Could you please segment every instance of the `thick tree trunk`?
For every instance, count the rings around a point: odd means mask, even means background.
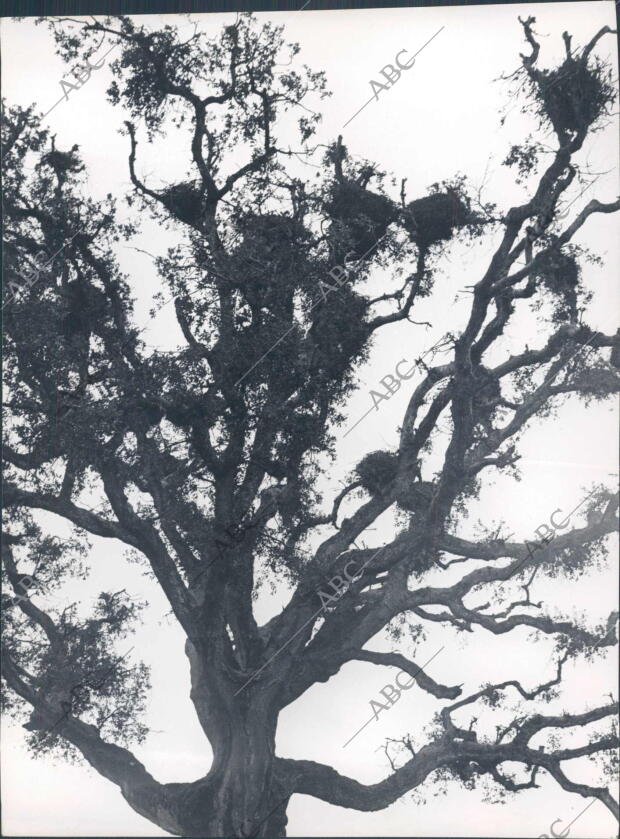
[[[272,837],[285,835],[283,829],[274,834],[277,812],[271,812],[275,806],[278,810],[277,793],[273,779],[275,728],[273,721],[267,718],[255,707],[246,715],[234,714],[231,723],[232,736],[216,746],[217,761],[219,769],[214,778],[213,813],[213,826],[216,835]]]
[[[239,683],[232,684],[219,669],[205,664],[188,642],[187,649],[191,665],[192,683],[191,696],[214,753],[212,766],[205,780],[195,783],[183,798],[183,813],[178,813],[187,835],[207,837],[251,837],[255,839],[275,839],[286,835],[286,808],[290,795],[275,778],[275,737],[277,721],[276,701],[273,692],[252,684],[235,696]]]

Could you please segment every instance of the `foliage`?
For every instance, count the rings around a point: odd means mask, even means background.
[[[320,116],[308,106],[325,96],[324,76],[294,62],[299,47],[284,42],[281,29],[244,14],[213,38],[197,30],[183,42],[172,25],[153,32],[131,17],[49,21],[66,61],[91,56],[105,35],[117,48],[109,101],[132,119],[124,122],[132,191],[127,204],[175,227],[180,241],[154,262],[162,284],[157,303],[171,302],[179,345],[166,352],[149,347],[134,319],[131,286],[114,259],[118,244],[132,238],[138,226],[119,222],[112,195],[97,203],[85,194],[86,174],[77,147],[61,150],[31,109],[3,109],[6,341],[5,542],[2,579],[15,596],[26,573],[33,577],[32,592],[5,603],[7,709],[24,723],[34,750],[74,750],[115,783],[135,810],[176,835],[233,835],[270,798],[282,800],[260,828],[261,838],[284,834],[287,796],[299,791],[358,809],[383,808],[426,777],[473,787],[487,776],[509,793],[520,787],[506,763],[557,770],[568,753],[552,743],[544,756],[530,743],[545,723],[534,701],[553,698],[567,658],[591,658],[616,643],[614,614],[588,628],[584,613],[558,618],[528,595],[539,580],[588,574],[603,564],[607,537],[616,528],[616,501],[604,486],[593,487],[587,509],[588,525],[559,535],[536,554],[483,525],[473,540],[461,535],[471,504],[491,475],[514,475],[518,441],[530,422],[549,416],[567,399],[604,400],[618,390],[617,339],[586,323],[589,291],[582,286],[582,264],[592,257],[569,241],[586,222],[620,207],[592,200],[563,234],[549,232],[578,167],[573,159],[611,104],[607,66],[590,56],[597,39],[554,71],[540,71],[531,18],[521,23],[531,50],[517,76],[559,142],[529,199],[496,213],[460,174],[430,185],[425,195],[399,205],[379,167],[351,155],[341,139],[328,144],[316,177],[306,180],[295,161],[317,165],[308,144]],[[326,682],[351,660],[400,667],[403,656],[366,650],[373,637],[418,643],[436,622],[450,627],[457,639],[521,628],[554,637],[560,657],[556,679],[527,690],[515,679],[463,696],[463,684],[441,685],[416,670],[416,688],[458,703],[442,706],[422,746],[408,734],[402,742],[406,763],[385,783],[365,787],[317,763],[275,757],[277,715],[318,682]],[[125,545],[160,586],[186,639],[194,708],[215,755],[211,772],[193,783],[159,784],[122,744],[143,741],[148,671],[121,646],[144,607],[124,590],[101,592],[93,606],[47,604],[50,593],[65,596],[64,583],[87,572],[85,532]],[[409,393],[397,451],[376,450],[362,456],[337,497],[323,499],[325,474],[336,457],[336,439],[361,364],[368,359],[375,333],[400,323],[406,337],[416,333],[415,308],[437,288],[451,242],[478,239],[491,230],[498,240],[488,268],[475,285],[461,331],[448,331],[415,362],[422,376]],[[140,177],[141,142],[162,142],[173,130],[187,144],[187,174],[163,190]],[[530,139],[512,146],[506,161],[530,179],[540,167],[538,144]],[[396,512],[397,532],[375,551],[356,542],[387,511]],[[265,585],[287,603],[260,627],[253,606]],[[616,713],[613,702],[578,716],[564,713],[557,727],[573,729]],[[80,536],[60,539],[42,533],[41,510],[70,522]],[[540,334],[534,349],[519,340],[518,310],[535,317]],[[401,286],[372,298],[368,283],[388,267]],[[474,714],[480,707],[508,717],[492,737]],[[21,282],[41,251],[51,256],[34,283]],[[609,751],[610,739],[592,740],[581,757]],[[517,586],[528,598],[505,603]],[[549,214],[544,231],[531,226]],[[230,164],[233,149],[246,162]],[[582,794],[604,794],[583,784]],[[552,319],[539,314],[550,303]]]

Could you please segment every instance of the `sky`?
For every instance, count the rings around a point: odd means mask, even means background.
[[[531,114],[521,114],[501,76],[517,68],[524,44],[518,18],[536,15],[544,65],[562,60],[564,29],[583,45],[604,25],[615,26],[614,2],[567,3],[369,10],[284,12],[256,16],[284,24],[287,39],[301,43],[301,61],[326,72],[332,96],[319,105],[323,115],[316,142],[332,142],[341,132],[350,153],[373,160],[400,180],[407,177],[407,198],[421,197],[430,183],[464,172],[487,200],[506,208],[527,196],[502,162],[511,147],[538,129]],[[152,668],[152,689],[147,718],[152,733],[134,752],[159,781],[191,781],[207,772],[212,754],[189,701],[189,673],[180,632],[160,591],[130,562],[119,542],[92,537],[91,578],[71,584],[70,596],[88,606],[100,591],[122,587],[149,603],[144,625],[124,644]],[[597,482],[616,483],[616,404],[586,405],[575,400],[527,432],[521,442],[521,482],[498,478],[486,484],[460,533],[470,535],[479,519],[488,524],[504,520],[518,538],[530,538],[555,510],[572,510]],[[540,776],[540,789],[525,791],[504,806],[483,801],[483,793],[452,785],[445,797],[429,786],[377,813],[359,813],[296,794],[288,807],[289,836],[531,836],[563,830],[587,803]],[[370,703],[397,672],[359,662],[348,664],[328,683],[317,685],[281,714],[277,742],[279,756],[321,761],[365,783],[377,782],[391,771],[380,747],[386,738],[421,732],[438,707],[435,699],[414,688],[344,748],[343,744],[372,714]],[[367,363],[358,370],[359,387],[349,400],[336,460],[322,483],[328,499],[366,452],[396,446],[399,424],[419,374],[352,428],[373,405],[370,393],[401,359],[412,362],[448,329],[458,329],[468,305],[466,287],[479,279],[494,246],[490,237],[472,246],[454,245],[443,262],[434,297],[415,306],[414,320],[431,322],[432,328],[401,323],[377,338]],[[168,836],[132,810],[114,786],[85,765],[72,766],[28,755],[20,726],[4,724],[2,758],[3,835]],[[107,65],[50,111],[45,120],[61,149],[78,144],[89,173],[88,187],[92,196],[117,195],[123,219],[133,217],[122,197],[129,191],[127,138],[118,133],[126,114],[108,104],[104,94],[111,77]],[[421,663],[436,654],[427,672],[438,681],[474,691],[484,682],[516,677],[532,687],[555,672],[549,638],[533,645],[525,630],[490,638],[478,630],[465,640],[434,624],[414,655]],[[9,104],[35,104],[45,114],[61,96],[60,80],[67,69],[55,54],[50,31],[30,20],[1,20],[2,91]],[[116,256],[131,281],[144,338],[151,347],[172,348],[180,341],[171,306],[148,318],[158,283],[150,254],[161,254],[178,239],[141,213],[139,236],[119,246]],[[585,266],[584,282],[597,293],[587,322],[609,334],[617,329],[619,259],[617,215],[596,215],[574,239],[603,257],[604,266]],[[541,584],[536,593],[554,616],[585,610],[592,627],[615,609],[618,574],[615,547],[610,540],[610,562],[600,573],[584,580]],[[608,202],[618,196],[618,115],[587,142],[578,159],[597,179],[587,195],[577,197],[585,185],[572,187],[575,212],[591,197]],[[562,707],[574,711],[593,706],[616,687],[617,654],[609,650],[592,664],[568,667]],[[150,149],[142,137],[137,171],[156,186],[186,171],[187,151],[182,138],[173,134]],[[372,95],[370,81],[404,49],[411,55],[431,39],[409,71],[350,120]],[[596,801],[571,828],[571,837],[607,837],[617,834],[614,818]],[[523,316],[507,337],[505,347],[539,343],[535,320]],[[273,594],[263,593],[255,608],[260,623],[279,610],[286,592],[279,586]],[[233,18],[220,14],[191,16],[204,31],[215,32]],[[394,530],[388,514],[365,539],[369,546],[381,544]],[[574,780],[593,781],[585,761],[569,767]],[[39,518],[56,535],[69,532],[64,524],[50,514]],[[597,51],[615,62],[615,41],[607,36]],[[191,32],[189,19],[170,15],[165,20]],[[138,19],[154,30],[164,19],[158,15]],[[389,650],[389,642],[378,636],[368,647]],[[386,278],[379,271],[369,282],[380,289]],[[458,565],[441,581],[459,577]],[[570,526],[584,523],[577,512]],[[509,108],[504,126],[499,118]]]

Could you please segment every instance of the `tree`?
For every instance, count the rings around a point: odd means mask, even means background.
[[[617,391],[619,337],[588,327],[581,266],[590,255],[572,242],[575,232],[620,205],[590,199],[580,211],[563,210],[566,192],[580,172],[575,158],[589,133],[599,129],[614,100],[609,68],[593,53],[607,26],[578,50],[565,32],[566,59],[556,69],[541,70],[533,17],[521,22],[529,48],[512,80],[556,141],[544,166],[540,143],[514,145],[505,163],[537,179],[530,200],[502,211],[476,200],[463,177],[447,180],[412,202],[391,199],[378,166],[354,160],[340,137],[325,150],[319,177],[307,182],[292,172],[296,158],[309,159],[318,117],[302,100],[325,95],[324,76],[293,64],[299,47],[284,44],[282,30],[244,15],[213,40],[198,32],[182,42],[173,26],[151,33],[126,16],[91,22],[57,19],[50,23],[65,61],[90,60],[103,35],[118,43],[109,98],[132,116],[125,124],[133,201],[179,232],[180,244],[157,262],[163,285],[171,291],[184,344],[175,352],[148,351],[134,322],[130,289],[113,256],[115,244],[137,228],[117,220],[113,195],[101,206],[84,195],[84,169],[77,148],[61,152],[32,109],[5,108],[3,128],[6,308],[6,441],[3,644],[6,709],[25,722],[34,751],[79,754],[116,785],[134,810],[175,835],[272,837],[285,834],[287,801],[297,792],[364,812],[384,808],[432,775],[472,784],[489,777],[504,793],[530,788],[544,769],[566,790],[600,799],[617,817],[618,807],[608,789],[571,781],[561,764],[576,757],[609,758],[618,746],[614,700],[579,713],[543,714],[535,703],[559,691],[565,662],[616,645],[617,612],[593,631],[576,621],[554,619],[529,599],[533,578],[590,574],[617,524],[617,501],[608,487],[595,486],[588,499],[589,524],[557,536],[546,524],[535,544],[489,532],[475,542],[458,535],[458,523],[489,474],[516,471],[518,438],[527,426],[570,398],[601,401]],[[185,635],[194,708],[215,755],[207,776],[190,783],[158,783],[128,748],[147,733],[140,719],[149,684],[144,666],[127,662],[116,647],[141,609],[123,590],[103,593],[89,616],[74,604],[47,610],[36,603],[84,567],[88,533],[119,541],[147,562]],[[490,234],[499,242],[486,271],[473,288],[468,320],[418,361],[425,374],[408,401],[398,451],[367,454],[340,494],[323,508],[317,484],[327,458],[334,458],[344,403],[376,332],[410,318],[416,302],[434,292],[438,266],[452,240]],[[420,689],[442,700],[426,743],[417,748],[405,737],[406,761],[381,782],[367,786],[315,762],[280,758],[274,753],[278,714],[318,682],[325,682],[353,659],[404,670]],[[499,636],[522,626],[557,639],[557,675],[534,688],[513,679],[464,696],[461,686],[438,684],[410,657],[364,649],[370,640],[402,618],[415,630],[439,621],[462,634],[476,627]],[[138,175],[140,129],[152,140],[173,127],[190,133],[187,180],[157,190]],[[540,307],[540,346],[506,355],[499,340],[520,309],[529,303]],[[259,627],[252,610],[256,592],[266,577],[288,582],[292,594],[276,617]],[[355,542],[388,509],[401,509],[403,525],[393,540],[372,551]],[[465,716],[520,698],[519,712],[491,738]],[[576,730],[600,721],[613,727],[579,748],[548,737],[543,750],[531,742],[557,728]],[[363,280],[378,266],[404,271],[405,283],[375,299],[363,293]],[[45,533],[36,511],[52,512],[74,525],[75,537],[62,541]],[[424,575],[462,561],[468,569],[456,583],[430,586]],[[300,150],[279,139],[279,116],[294,113]],[[248,162],[226,175],[229,149],[242,149]],[[505,602],[503,583],[523,585],[527,599]],[[488,604],[473,608],[467,596],[483,587]],[[429,455],[441,451],[442,468],[430,475]],[[515,762],[528,772],[525,781],[509,774]],[[93,493],[104,501],[97,511],[88,506]]]

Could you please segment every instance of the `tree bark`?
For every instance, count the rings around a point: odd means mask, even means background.
[[[187,835],[268,838],[285,835],[287,794],[275,777],[275,738],[278,714],[274,691],[252,683],[238,694],[239,683],[228,676],[225,668],[213,666],[188,642],[186,648],[190,662],[192,683],[191,696],[204,730],[213,749],[213,764],[204,782],[198,782],[185,798],[186,813],[181,816]]]

